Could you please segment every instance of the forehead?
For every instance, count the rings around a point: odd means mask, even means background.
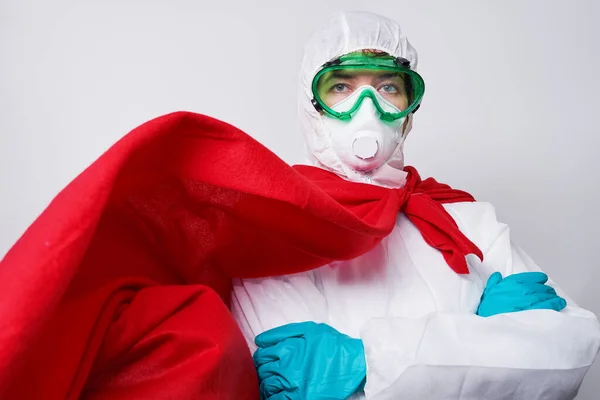
[[[320,79],[321,82],[340,79],[356,80],[357,79],[391,79],[389,78],[403,79],[404,74],[398,71],[374,69],[356,68],[349,68],[347,69],[343,69],[328,71]]]

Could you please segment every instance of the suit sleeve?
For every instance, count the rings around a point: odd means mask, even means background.
[[[361,337],[364,341],[368,367],[366,391],[367,398],[379,399],[412,398],[469,398],[502,399],[510,398],[533,399],[571,399],[575,397],[584,376],[597,355],[600,344],[600,326],[595,315],[574,303],[564,292],[557,288],[557,292],[569,303],[564,311],[533,310],[482,318],[472,312],[456,313],[434,312],[419,318],[388,317],[372,319],[362,328]],[[445,206],[461,229],[484,252],[484,262],[469,256],[470,273],[478,274],[483,282],[496,270],[505,276],[514,273],[541,270],[521,248],[511,242],[508,226],[497,221],[493,207],[487,203],[459,203]],[[551,280],[550,285],[557,287]]]

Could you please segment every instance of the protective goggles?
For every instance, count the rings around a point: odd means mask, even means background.
[[[404,117],[417,110],[424,94],[424,82],[421,76],[410,68],[410,62],[406,59],[383,55],[375,55],[359,53],[351,53],[326,63],[315,76],[312,82],[313,105],[319,112],[323,112],[334,119],[349,120],[360,107],[365,98],[370,98],[383,121],[393,121]],[[375,90],[363,90],[365,86],[370,86]]]

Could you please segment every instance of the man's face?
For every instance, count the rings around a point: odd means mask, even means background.
[[[409,78],[399,72],[365,69],[347,69],[345,70],[335,70],[327,72],[319,80],[317,87],[317,91],[319,96],[328,107],[332,107],[354,93],[359,88],[366,85],[372,86],[381,96],[394,105],[400,110],[405,110],[409,105],[409,98],[406,92],[406,88],[405,79]]]

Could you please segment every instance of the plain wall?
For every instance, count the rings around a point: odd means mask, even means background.
[[[399,0],[273,1],[43,1],[4,0],[0,1],[0,253],[4,254],[55,194],[121,136],[144,121],[175,110],[189,110],[221,118],[245,130],[290,163],[302,161],[302,142],[296,119],[297,78],[303,43],[312,29],[333,11],[359,9],[380,12],[399,20],[420,56],[419,69],[427,84],[423,105],[416,115],[415,127],[406,145],[406,159],[424,174],[473,193],[479,199],[494,203],[502,220],[511,226],[513,238],[580,304],[600,315],[600,291],[596,290],[600,269],[596,252],[600,236],[600,172],[596,160],[600,151],[600,133],[597,124],[600,107],[600,5],[596,0],[410,1]],[[590,371],[578,399],[597,399],[600,392],[600,367],[598,362]]]

